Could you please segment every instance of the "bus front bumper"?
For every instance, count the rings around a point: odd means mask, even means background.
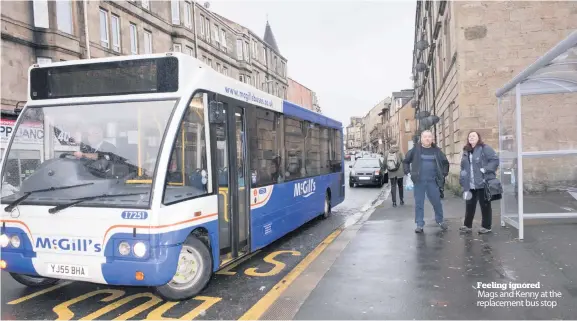
[[[67,255],[53,255],[45,259],[41,253],[27,253],[3,250],[0,255],[3,271],[26,275],[83,281],[104,284],[130,286],[160,286],[169,282],[176,272],[181,246],[171,246],[155,248],[147,260],[121,259],[114,257],[106,257],[106,263],[98,263],[94,262],[95,257],[83,257]],[[64,265],[83,264],[91,271],[89,277],[85,278],[62,275],[50,275],[46,273],[51,262]]]

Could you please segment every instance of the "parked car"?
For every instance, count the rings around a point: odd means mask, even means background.
[[[357,185],[375,185],[381,187],[388,182],[388,174],[382,160],[378,158],[372,158],[364,157],[356,160],[354,164],[348,166],[352,169],[349,172],[349,186],[354,187]]]

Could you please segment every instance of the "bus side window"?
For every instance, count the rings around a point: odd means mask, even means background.
[[[209,193],[207,189],[208,175],[207,166],[206,143],[204,121],[204,104],[202,94],[197,94],[192,100],[181,123],[176,137],[168,166],[165,186],[164,203],[171,203],[203,195]]]

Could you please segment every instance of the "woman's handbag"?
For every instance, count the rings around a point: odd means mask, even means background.
[[[483,173],[484,190],[485,194],[485,198],[490,201],[500,200],[502,197],[503,192],[503,188],[501,182],[496,178],[488,180],[485,179],[485,175]]]
[[[482,173],[482,177],[484,185],[485,199],[490,200],[488,201],[493,201],[502,199],[503,189],[501,182],[496,178],[491,179],[487,180],[485,179],[485,175],[486,174]],[[482,149],[481,154],[482,152],[482,159],[486,158],[485,157],[485,156]]]

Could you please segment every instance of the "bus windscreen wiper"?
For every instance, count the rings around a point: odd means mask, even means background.
[[[44,192],[60,190],[89,185],[93,185],[95,183],[89,183],[79,184],[73,185],[56,187],[52,187],[44,189],[40,189],[27,192],[24,193],[24,195],[14,201],[4,208],[5,212],[10,212],[18,205],[32,194],[42,192]]]
[[[80,198],[74,199],[74,201],[69,203],[59,205],[49,209],[48,213],[53,214],[66,208],[71,207],[83,202],[100,198],[107,198],[125,196],[148,194],[148,192],[140,192],[139,193],[135,193],[113,194],[103,194],[99,195]]]

